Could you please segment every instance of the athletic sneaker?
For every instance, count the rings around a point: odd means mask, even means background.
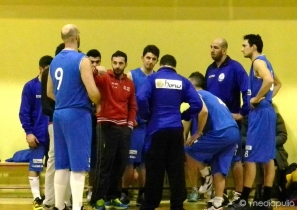
[[[229,206],[230,206],[236,201],[239,199],[240,199],[241,193],[235,192],[237,191],[232,191],[233,197],[230,201],[228,205]]]
[[[223,210],[223,206],[217,207],[216,208],[213,204],[209,207],[208,207],[205,209],[203,210]]]
[[[136,202],[136,206],[141,206],[142,202],[143,204],[144,198],[144,193],[140,195],[138,195]]]
[[[209,191],[210,190],[211,190],[213,182],[213,177],[209,169],[209,173],[205,178],[204,176],[203,182],[199,189],[199,193],[203,194]]]
[[[199,194],[197,190],[193,190],[193,191],[189,193],[187,198],[188,202],[197,202],[199,199]]]
[[[105,201],[102,199],[101,199],[97,201],[96,202],[92,207],[92,209],[97,210],[105,210],[106,209],[105,206]]]
[[[125,193],[121,193],[121,198],[120,199],[121,203],[126,204],[124,205],[129,205],[130,201],[129,195],[128,197]]]
[[[69,209],[65,204],[65,208],[62,210],[69,210]],[[53,207],[52,210],[60,210],[56,207]],[[83,207],[82,208],[83,210]]]
[[[242,199],[239,199],[235,201],[231,204],[233,205],[228,206],[228,210],[250,210],[249,203],[246,201]]]
[[[128,207],[128,205],[124,204],[117,198],[118,199],[112,199],[108,204],[106,201],[105,205],[106,209],[112,209],[110,208],[121,209],[127,209]]]
[[[229,202],[228,196],[224,193],[223,196],[223,200],[224,198],[222,205],[223,206],[228,206]],[[211,196],[212,199],[208,201],[207,202],[207,208],[210,208],[213,204],[213,199],[215,196],[214,192]]]
[[[42,210],[43,208],[43,200],[40,198],[38,197],[37,196],[33,202],[33,210]]]

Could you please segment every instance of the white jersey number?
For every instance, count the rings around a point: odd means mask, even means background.
[[[63,77],[63,69],[61,68],[57,68],[55,72],[55,79],[58,81],[57,90],[59,90],[62,83]]]

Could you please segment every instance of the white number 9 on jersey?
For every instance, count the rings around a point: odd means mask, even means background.
[[[57,68],[55,71],[55,79],[58,81],[57,90],[59,90],[62,83],[63,77],[63,69],[61,68]]]

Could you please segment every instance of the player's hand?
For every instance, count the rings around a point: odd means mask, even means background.
[[[95,73],[99,75],[104,75],[106,72],[106,70],[104,66],[96,66],[95,70],[93,70],[97,72]]]
[[[255,97],[254,97],[250,99],[250,105],[253,110],[264,98],[265,100],[265,97],[262,97],[259,99]]]
[[[239,113],[232,113],[232,117],[233,117],[235,121],[239,121],[243,119],[243,116]]]
[[[191,146],[192,144],[197,142],[199,137],[201,136],[201,134],[195,133],[195,134],[190,137],[190,138],[186,140],[185,145],[186,146]]]
[[[27,142],[30,148],[36,148],[38,146],[39,142],[37,138],[32,134],[28,134],[26,137]]]

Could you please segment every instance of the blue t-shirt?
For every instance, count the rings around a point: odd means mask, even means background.
[[[81,78],[80,67],[81,62],[85,55],[81,53],[77,52],[73,50],[63,50],[52,60],[50,67],[50,75],[52,79],[53,83],[54,91],[56,102],[55,108],[56,110],[68,108],[83,108],[91,110],[91,103],[89,98],[85,87]]]

